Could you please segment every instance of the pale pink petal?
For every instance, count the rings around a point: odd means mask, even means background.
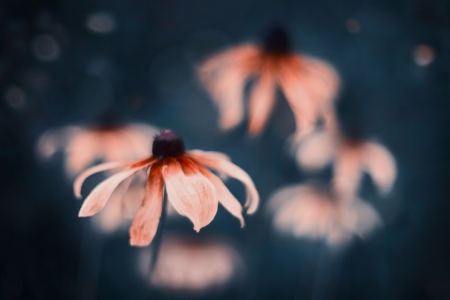
[[[231,161],[230,157],[224,153],[212,151],[194,150],[192,150],[188,152],[191,154],[210,158],[214,158]],[[219,177],[223,180],[227,180],[228,179],[228,175],[226,173],[222,172],[218,172]]]
[[[96,135],[89,130],[83,130],[72,136],[65,149],[66,153],[65,166],[66,171],[70,176],[74,176],[78,174],[96,160],[98,157],[102,141],[98,139]]]
[[[77,198],[81,198],[81,189],[82,185],[86,179],[88,177],[96,173],[108,170],[124,167],[130,164],[129,162],[108,162],[110,163],[105,163],[91,167],[83,172],[75,179],[73,187],[74,187],[74,193]]]
[[[113,131],[97,133],[99,137],[102,141],[101,145],[103,158],[106,161],[121,161],[131,159],[140,159],[133,156],[133,150],[125,134],[122,129],[117,129]]]
[[[367,143],[364,147],[364,156],[363,160],[364,168],[368,171],[376,185],[383,193],[387,193],[390,191],[395,180],[397,171],[394,157],[386,148],[378,144],[372,143]]]
[[[312,134],[303,141],[300,145],[297,151],[296,155],[296,159],[299,165],[305,170],[312,171],[321,169],[331,162],[332,159],[336,152],[337,143],[336,138],[333,133],[326,131],[320,131]]]
[[[145,197],[135,217],[132,225],[130,229],[130,244],[136,246],[146,246],[150,244],[156,233],[161,215],[163,202],[163,183],[161,171],[161,165],[157,163],[152,166],[147,184]]]
[[[245,203],[245,207],[248,207],[247,213],[250,214],[254,213],[257,209],[259,204],[259,195],[253,182],[249,175],[243,170],[228,160],[221,159],[220,157],[208,155],[208,152],[203,153],[196,151],[189,151],[187,155],[191,158],[200,163],[219,172],[222,172],[240,181],[244,184],[246,188],[247,198]]]
[[[187,217],[194,223],[194,230],[198,231],[203,227],[209,224],[213,219],[216,214],[218,206],[218,199],[216,191],[213,185],[197,170],[190,171],[184,170],[179,162],[172,158],[166,158],[162,170],[165,186],[167,191],[168,199],[179,214]]]
[[[252,89],[249,100],[249,134],[255,135],[259,133],[263,128],[266,123],[268,118],[272,111],[275,101],[275,84],[274,80],[272,76],[268,71],[264,71],[257,80]]]
[[[342,218],[344,227],[345,225],[349,230],[358,235],[362,238],[367,237],[375,229],[382,226],[382,220],[378,214],[371,205],[365,202],[358,199],[356,199],[344,208],[347,212],[346,218]]]
[[[116,174],[107,179],[95,187],[94,189],[84,201],[79,213],[79,217],[84,217],[91,216],[102,210],[108,200],[113,192],[120,183],[135,173],[139,170],[139,168],[135,168],[130,170],[126,170]]]
[[[92,220],[96,227],[105,233],[111,233],[115,231],[120,227],[126,224],[126,220],[122,217],[122,203],[125,195],[128,189],[129,185],[133,179],[133,175],[132,175],[121,183],[112,194],[110,198],[105,206],[102,211],[97,214],[93,216]]]
[[[212,97],[219,110],[220,120],[220,126],[225,130],[231,129],[237,125],[242,121],[244,112],[243,105],[243,91],[246,82],[251,75],[252,71],[246,62],[250,57],[256,55],[256,47],[249,45],[244,45],[233,48],[210,58],[201,65],[199,69],[199,76],[201,81]]]
[[[134,158],[144,157],[151,154],[152,146],[151,142],[156,135],[161,131],[154,127],[141,124],[132,124],[124,128],[124,129],[127,136],[133,149]]]
[[[239,219],[242,228],[245,224],[244,219],[242,215],[242,206],[240,203],[233,195],[224,184],[222,180],[200,164],[197,164],[197,166],[203,176],[205,176],[214,186],[217,192],[218,197],[221,204],[234,216]],[[183,164],[187,161],[194,164],[194,162],[186,158],[184,158],[179,162]]]
[[[350,201],[355,198],[359,187],[362,175],[361,171],[362,155],[362,144],[353,144],[342,142],[336,157],[334,167],[333,189],[342,199]]]

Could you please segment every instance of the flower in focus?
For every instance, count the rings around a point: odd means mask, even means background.
[[[98,160],[108,161],[118,161],[138,159],[148,156],[152,151],[148,142],[148,137],[153,136],[159,132],[158,128],[142,124],[112,124],[108,123],[92,126],[70,126],[45,132],[39,139],[37,148],[39,156],[43,158],[49,158],[59,150],[63,149],[65,153],[65,169],[67,174],[71,177],[75,176]]]
[[[299,165],[306,170],[311,171],[321,169],[334,160],[334,178],[333,183],[335,192],[344,198],[353,198],[356,194],[359,187],[363,172],[369,173],[378,189],[383,193],[387,193],[391,190],[396,177],[396,167],[395,160],[391,153],[383,146],[377,143],[348,138],[339,135],[331,131],[318,131],[310,136],[301,143],[296,154],[296,158]]]
[[[296,237],[304,237],[325,240],[329,246],[340,246],[351,240],[354,235],[364,238],[369,235],[374,229],[382,224],[380,218],[374,209],[367,203],[355,198],[350,201],[343,201],[332,192],[313,185],[297,185],[279,189],[269,200],[269,211],[273,216],[273,227],[279,232],[291,234]]]
[[[292,52],[289,40],[285,30],[280,27],[274,27],[266,36],[261,45],[247,44],[234,47],[217,54],[208,59],[199,66],[199,78],[213,99],[219,110],[221,128],[227,130],[236,126],[242,121],[244,113],[243,96],[245,84],[252,78],[257,77],[249,95],[249,122],[248,129],[250,134],[255,135],[261,132],[274,106],[277,86],[282,90],[293,112],[296,124],[295,140],[299,140],[308,135],[316,127],[318,120],[323,120],[326,128],[333,128],[335,124],[335,117],[333,101],[337,94],[340,84],[340,80],[337,73],[332,66],[318,59]]]
[[[148,274],[152,254],[148,251],[142,252],[140,260],[140,267],[141,271],[144,275],[149,277],[150,283],[153,286],[174,291],[191,292],[204,292],[211,289],[225,286],[243,272],[243,263],[242,259],[236,250],[229,244],[225,242],[211,239],[203,238],[172,237],[170,238],[164,238],[161,247],[157,262],[152,272]]]
[[[153,155],[146,159],[135,162],[111,162],[92,167],[80,174],[74,184],[75,195],[81,198],[81,186],[87,177],[97,172],[122,168],[123,169],[98,185],[85,200],[79,212],[80,217],[92,216],[102,210],[113,192],[123,181],[130,180],[140,171],[147,171],[148,178],[145,190],[145,196],[137,212],[130,230],[130,244],[138,246],[144,246],[149,245],[156,233],[163,206],[163,194],[165,188],[168,200],[175,210],[181,215],[188,217],[192,222],[196,231],[209,224],[216,214],[219,202],[234,216],[239,219],[242,227],[244,223],[241,205],[224,184],[221,179],[211,172],[207,167],[241,181],[245,185],[247,193],[246,207],[248,207],[247,213],[254,213],[258,207],[259,196],[253,182],[246,172],[231,162],[226,155],[216,152],[207,152],[196,150],[185,152],[183,140],[169,130],[165,130],[153,140]]]

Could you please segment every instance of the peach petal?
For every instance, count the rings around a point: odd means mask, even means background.
[[[335,137],[329,132],[325,131],[321,131],[311,135],[302,142],[299,147],[296,154],[296,159],[300,166],[305,170],[312,171],[321,169],[331,162],[333,157],[336,152],[336,146],[337,146]]]
[[[369,173],[372,177],[374,182],[382,193],[388,193],[391,189],[395,179],[397,171],[396,168],[395,160],[391,153],[384,147],[378,144],[372,143],[366,143],[364,150],[363,166]]]
[[[197,170],[192,170],[186,174],[179,162],[172,158],[166,158],[162,171],[163,176],[167,192],[168,199],[178,213],[189,218],[194,223],[194,230],[198,231],[203,227],[209,224],[213,219],[216,214],[218,207],[218,199],[216,191],[213,185]]]
[[[111,195],[119,184],[126,179],[138,171],[139,169],[135,168],[130,170],[123,171],[112,176],[101,183],[94,188],[94,189],[85,200],[81,208],[79,213],[79,217],[84,217],[91,216],[102,210]]]
[[[260,76],[254,86],[251,92],[249,102],[249,133],[253,135],[260,133],[266,123],[268,118],[272,111],[275,101],[275,83],[272,76],[268,71],[264,71]]]
[[[210,58],[201,65],[199,69],[199,76],[206,89],[207,89],[219,110],[220,118],[220,125],[222,129],[227,130],[236,126],[242,121],[244,112],[243,103],[243,92],[246,81],[252,73],[250,69],[246,66],[245,62],[248,58],[256,53],[256,47],[249,45],[244,45],[230,49]]]
[[[78,174],[92,163],[97,159],[98,155],[101,151],[100,149],[101,143],[95,134],[89,130],[82,130],[72,136],[65,149],[66,153],[65,166],[66,171],[70,176],[74,176]]]
[[[152,166],[146,187],[146,193],[143,202],[136,215],[130,230],[130,244],[134,246],[146,246],[150,244],[156,234],[162,210],[163,202],[163,188],[164,188],[161,171],[161,167],[158,163]]]
[[[218,197],[219,201],[225,208],[227,210],[234,216],[239,219],[242,228],[245,224],[242,214],[242,206],[240,203],[228,189],[224,184],[221,179],[200,164],[196,164],[198,168],[202,175],[206,177],[214,186],[217,192]],[[186,158],[182,158],[181,164],[190,163],[195,164],[193,161]]]
[[[115,231],[125,223],[123,218],[121,209],[123,200],[127,192],[129,186],[134,176],[132,175],[121,183],[112,194],[110,198],[105,206],[102,211],[94,216],[92,220],[97,227],[104,233],[111,233]]]
[[[192,158],[196,161],[208,167],[218,171],[218,172],[222,172],[240,181],[244,184],[246,188],[247,198],[245,203],[245,207],[248,207],[247,213],[250,214],[254,213],[257,209],[259,204],[259,195],[253,182],[249,175],[242,169],[231,162],[227,160],[221,159],[220,157],[214,156],[209,155],[208,152],[201,152],[197,151],[189,151],[187,155]]]
[[[74,193],[77,198],[81,198],[81,189],[82,185],[86,179],[88,177],[96,173],[100,172],[117,168],[124,167],[130,164],[129,162],[108,162],[110,163],[105,163],[98,165],[89,168],[83,172],[75,179],[73,187],[74,187]]]
[[[343,200],[351,200],[355,197],[362,177],[361,168],[362,149],[362,145],[347,145],[343,143],[340,148],[340,150],[337,154],[334,166],[334,171],[333,188]]]

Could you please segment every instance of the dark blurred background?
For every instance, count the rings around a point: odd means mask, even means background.
[[[450,74],[450,1],[319,1],[239,0],[216,1],[198,0],[133,1],[99,0],[35,1],[3,0],[0,4],[0,244],[0,299],[179,299],[195,296],[176,294],[150,287],[137,270],[139,248],[129,247],[127,230],[104,236],[92,230],[88,219],[78,219],[77,214],[81,204],[73,195],[71,181],[64,177],[63,154],[44,165],[36,159],[35,145],[40,134],[51,128],[90,122],[104,110],[115,109],[125,121],[139,121],[170,129],[183,136],[188,149],[216,150],[226,153],[253,178],[262,198],[262,204],[257,214],[246,218],[246,227],[242,230],[231,215],[220,209],[216,219],[198,235],[219,236],[233,242],[245,259],[246,273],[242,280],[218,292],[200,296],[217,299],[450,299],[450,150],[449,118]],[[367,241],[354,240],[342,253],[322,259],[324,247],[322,243],[276,237],[271,231],[264,209],[268,196],[279,187],[315,178],[326,180],[329,170],[314,177],[301,172],[283,145],[294,129],[293,116],[282,95],[264,133],[254,140],[247,136],[245,123],[229,133],[221,133],[218,128],[216,110],[195,77],[195,67],[203,58],[226,46],[257,38],[262,29],[272,22],[282,22],[289,28],[295,50],[324,59],[334,65],[340,74],[343,84],[337,104],[340,122],[346,126],[358,126],[367,137],[375,138],[386,146],[396,158],[399,174],[392,193],[386,197],[378,196],[368,178],[364,179],[361,197],[377,208],[386,225]],[[434,60],[428,65],[418,65],[414,50],[417,45],[427,45],[434,51]],[[181,218],[166,224],[165,231],[193,235],[191,223]],[[232,180],[228,186],[242,200],[245,190]]]

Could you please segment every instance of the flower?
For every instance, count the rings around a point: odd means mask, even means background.
[[[140,257],[140,269],[144,276],[148,276],[151,285],[157,287],[168,289],[173,291],[192,292],[203,292],[215,288],[219,288],[228,284],[242,273],[243,269],[243,260],[235,248],[225,241],[201,237],[194,238],[180,237],[163,238],[157,261],[152,273],[148,274],[151,257],[151,252],[147,251],[143,251]]]
[[[335,192],[339,193],[342,197],[352,199],[356,194],[364,171],[369,173],[380,192],[386,194],[391,190],[397,174],[395,160],[391,153],[383,146],[377,143],[354,139],[345,137],[332,131],[318,131],[310,136],[301,143],[296,154],[296,160],[301,167],[309,171],[321,169],[334,159],[334,186]]]
[[[49,158],[60,149],[64,149],[66,155],[65,162],[65,168],[66,172],[70,177],[74,177],[87,167],[93,164],[99,159],[107,162],[112,161],[139,159],[145,157],[151,153],[151,149],[148,143],[148,136],[152,136],[160,132],[157,128],[139,123],[125,124],[112,124],[108,122],[105,124],[90,126],[68,126],[60,129],[50,130],[44,133],[39,139],[37,148],[39,156],[43,158]]]
[[[228,49],[211,57],[202,63],[199,68],[199,77],[219,109],[221,129],[227,130],[236,126],[242,121],[244,113],[243,100],[243,92],[246,82],[253,77],[257,77],[250,92],[249,101],[249,122],[248,129],[250,134],[255,135],[261,132],[274,106],[277,86],[282,90],[294,114],[296,125],[296,132],[295,137],[298,141],[313,131],[318,120],[323,119],[327,128],[333,128],[335,124],[335,117],[333,101],[337,94],[340,84],[339,76],[332,66],[318,59],[292,52],[286,31],[282,27],[276,26],[268,33],[261,45],[245,44]]]
[[[234,216],[240,220],[242,227],[244,223],[241,205],[217,176],[206,168],[209,167],[241,181],[245,185],[247,192],[247,198],[245,206],[248,207],[247,213],[254,213],[258,207],[259,196],[253,182],[247,173],[237,166],[230,162],[229,158],[223,154],[216,152],[206,152],[198,150],[185,151],[183,140],[169,130],[164,130],[159,136],[155,137],[153,144],[153,155],[146,159],[135,162],[111,162],[92,167],[81,173],[74,183],[74,192],[77,197],[81,197],[80,193],[82,184],[87,177],[97,172],[121,168],[123,169],[98,185],[85,200],[79,212],[80,217],[91,216],[102,210],[113,192],[120,183],[142,170],[149,169],[145,196],[130,229],[130,245],[146,246],[152,241],[157,229],[163,205],[163,191],[165,187],[169,202],[178,213],[189,218],[194,225],[194,230],[198,231],[210,223],[216,214],[219,202]]]
[[[338,246],[343,245],[350,240],[355,235],[363,238],[369,235],[374,229],[382,224],[380,218],[374,209],[367,203],[356,198],[351,201],[344,201],[331,191],[312,185],[296,185],[282,188],[273,194],[269,201],[269,210],[273,215],[273,227],[279,232],[292,234],[296,237],[304,237],[325,240],[329,246]]]

